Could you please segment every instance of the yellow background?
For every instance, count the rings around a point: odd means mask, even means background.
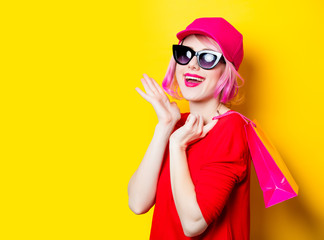
[[[251,188],[251,240],[324,239],[323,148],[323,54],[323,4],[320,0],[296,1],[175,0],[93,1],[3,1],[0,5],[1,42],[0,49],[1,154],[0,179],[0,239],[148,239],[153,208],[147,214],[137,216],[128,209],[127,183],[140,162],[151,139],[157,119],[152,107],[135,91],[135,87],[142,87],[140,79],[145,72],[161,83],[171,56],[171,44],[177,43],[176,34],[196,18],[217,16],[224,17],[243,34],[245,56],[239,71],[245,80],[245,86],[241,90],[246,95],[244,104],[232,108],[251,118],[256,118],[279,151],[300,188],[298,197],[267,209],[264,208],[262,195],[253,169]],[[182,111],[189,110],[185,102],[179,102]]]

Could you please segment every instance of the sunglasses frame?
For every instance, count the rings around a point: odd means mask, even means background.
[[[225,63],[225,61],[222,53],[210,50],[203,50],[195,52],[193,49],[187,46],[174,44],[172,47],[173,51],[173,56],[176,62],[181,65],[187,65],[193,58],[195,56],[197,57],[197,61],[199,66],[204,69],[209,70],[213,68],[219,63],[222,58],[224,63]],[[184,64],[179,62],[176,58],[175,55],[177,48],[181,48],[187,48],[192,54],[192,56],[187,63]],[[215,55],[217,58],[217,59],[213,65],[211,67],[207,68],[201,66],[200,63],[200,55],[204,53],[207,53]]]

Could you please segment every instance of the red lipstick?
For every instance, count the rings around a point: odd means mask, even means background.
[[[198,78],[205,79],[203,77],[195,74],[194,74],[187,73],[183,75],[185,76],[189,76]]]
[[[185,76],[184,77],[185,85],[188,87],[195,87],[199,85],[203,82],[205,78],[204,78],[201,76],[194,74],[187,73],[183,75]]]

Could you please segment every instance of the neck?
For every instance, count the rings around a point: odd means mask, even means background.
[[[219,110],[220,114],[222,114],[227,111],[225,110],[228,109],[224,105],[220,103],[218,99],[212,98],[214,99],[210,99],[207,101],[198,101],[200,102],[193,101],[189,101],[190,113],[198,114],[202,116],[204,121],[204,124],[207,124],[212,121],[212,117],[217,116],[218,116],[218,114],[217,110]]]

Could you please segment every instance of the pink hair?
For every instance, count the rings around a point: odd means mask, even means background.
[[[244,85],[244,80],[237,71],[232,63],[224,57],[226,64],[225,69],[222,75],[217,82],[216,89],[214,94],[215,98],[219,97],[221,102],[225,104],[231,101],[238,93],[238,89]],[[181,93],[180,89],[175,76],[176,63],[172,55],[165,77],[163,81],[162,86],[167,93],[173,97],[177,99],[182,99],[183,97]],[[202,35],[195,35],[199,41],[205,44],[209,47],[214,50],[223,53],[217,42],[210,38],[206,36]],[[242,85],[238,85],[237,80],[238,76],[242,81]]]

